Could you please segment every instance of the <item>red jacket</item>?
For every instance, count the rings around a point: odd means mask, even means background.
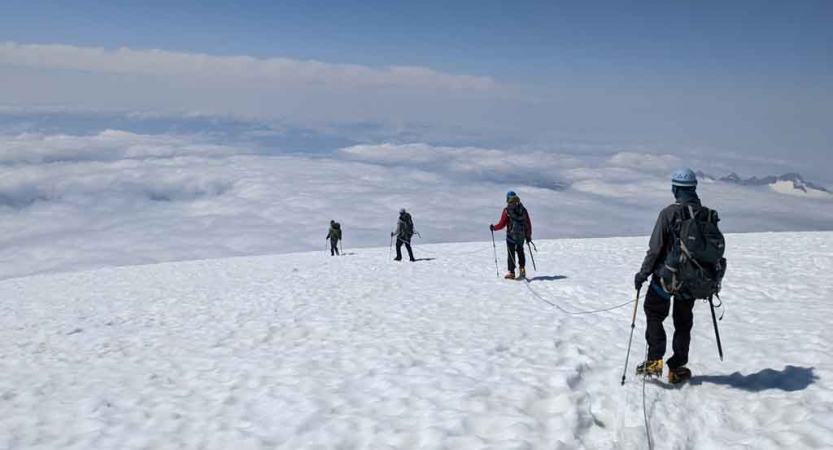
[[[495,230],[500,230],[507,226],[507,233],[511,232],[511,222],[508,217],[507,209],[505,207],[501,216],[500,220],[495,226]],[[527,210],[524,208],[524,216],[526,224],[526,239],[531,239],[532,233],[532,229],[531,220]]]

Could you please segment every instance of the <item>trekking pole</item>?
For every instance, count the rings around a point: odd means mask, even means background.
[[[639,299],[641,287],[637,290],[632,320],[629,342],[626,357],[625,365],[621,382],[621,385],[624,386],[626,378],[626,374],[628,366],[629,354],[631,349],[632,341],[633,336],[635,327],[635,323],[638,310]]]
[[[491,234],[493,245],[494,254],[494,258],[496,269],[496,275],[499,279],[500,277],[498,263],[497,259],[496,246],[494,235],[494,231],[495,230],[491,229]]]
[[[713,322],[718,350],[719,352],[720,360],[723,361],[723,352],[721,343],[715,311],[712,296],[709,296],[710,309]]]
[[[529,251],[530,256],[533,266],[533,268],[537,273],[537,269],[533,253],[532,248],[530,245],[531,241],[527,242],[527,244]]]
[[[326,239],[325,242],[325,256],[326,258],[329,249],[328,245],[329,243]]]
[[[343,247],[343,243],[342,245],[343,240],[339,240],[340,256],[343,256],[344,254]]]
[[[390,260],[392,256],[393,238],[394,240],[393,232],[391,232],[390,244],[389,251],[389,256],[388,260]]]

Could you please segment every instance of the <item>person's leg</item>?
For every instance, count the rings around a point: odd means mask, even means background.
[[[516,244],[516,250],[518,258],[518,264],[521,269],[524,269],[526,260],[525,259],[525,253],[523,243],[518,243],[520,244]]]
[[[691,331],[693,324],[693,311],[694,301],[686,299],[679,299],[675,297],[673,308],[673,320],[675,328],[672,343],[673,354],[667,363],[670,369],[673,369],[684,366],[688,363],[689,349],[691,337]]]
[[[411,261],[415,261],[415,260],[410,242],[405,242],[405,246],[409,256],[410,260]]]
[[[514,273],[516,267],[515,258],[515,245],[509,241],[507,241],[507,250],[508,256],[507,260],[508,270],[510,273]]]
[[[396,255],[395,260],[400,262],[402,258],[401,249],[403,242],[400,238],[397,237],[396,250]]]
[[[670,307],[670,300],[665,298],[655,291],[652,285],[649,284],[644,304],[644,311],[646,315],[647,326],[645,336],[649,348],[648,353],[648,360],[655,360],[662,359],[666,350],[666,334],[664,329],[663,322],[668,315]]]

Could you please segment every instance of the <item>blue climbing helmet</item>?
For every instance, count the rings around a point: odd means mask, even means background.
[[[696,187],[698,183],[697,178],[695,172],[688,168],[683,168],[675,171],[672,176],[672,186],[683,187]]]
[[[509,201],[512,197],[516,197],[517,196],[515,192],[513,191],[508,191],[506,195],[506,200]]]

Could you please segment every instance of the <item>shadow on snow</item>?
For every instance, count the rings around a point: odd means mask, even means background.
[[[688,384],[698,385],[708,383],[726,386],[751,392],[758,392],[773,389],[791,392],[803,390],[815,382],[818,378],[814,373],[814,367],[799,367],[788,365],[783,370],[765,369],[753,374],[746,375],[736,372],[730,375],[704,376],[693,376]]]
[[[564,279],[568,278],[566,276],[558,275],[553,275],[551,276],[537,276],[529,279],[528,281],[532,282],[537,281],[555,281]]]

